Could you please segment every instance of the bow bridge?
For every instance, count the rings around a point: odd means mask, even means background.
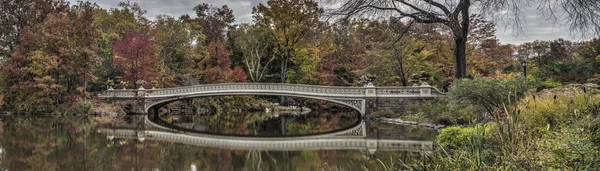
[[[347,106],[356,110],[364,115],[374,112],[381,109],[388,109],[396,107],[400,107],[417,100],[428,100],[445,95],[437,89],[426,84],[420,86],[404,87],[376,87],[371,84],[363,87],[320,86],[314,85],[289,84],[273,83],[233,83],[231,84],[209,84],[159,89],[145,89],[141,87],[138,89],[116,90],[111,88],[98,95],[100,99],[125,102],[131,104],[133,113],[146,113],[153,112],[161,104],[182,100],[200,97],[217,96],[246,95],[262,95],[285,96],[298,97],[323,100],[332,102]]]

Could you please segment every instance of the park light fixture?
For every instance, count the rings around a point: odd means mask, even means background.
[[[527,76],[527,66],[528,64],[526,60],[523,60],[521,63],[524,69],[524,75],[526,79]]]

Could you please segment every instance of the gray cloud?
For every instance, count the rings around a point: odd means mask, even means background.
[[[552,40],[562,38],[567,40],[578,41],[582,40],[573,35],[564,19],[555,21],[554,19],[550,19],[539,13],[535,5],[527,8],[522,9],[525,16],[522,25],[522,32],[517,31],[519,30],[514,30],[508,25],[500,23],[496,26],[497,31],[496,35],[500,42],[504,44],[519,44],[524,42],[528,42],[536,40]],[[510,21],[503,21],[506,22],[512,22]]]
[[[252,7],[256,6],[260,3],[266,3],[267,0],[204,0],[200,1],[196,0],[179,0],[175,1],[155,0],[130,0],[131,2],[135,2],[139,4],[141,8],[146,10],[147,12],[146,16],[151,19],[153,19],[158,15],[164,14],[174,16],[178,16],[185,14],[195,15],[193,10],[194,6],[202,3],[206,3],[215,6],[219,7],[226,5],[233,10],[236,19],[236,23],[247,23],[252,21]],[[89,0],[97,4],[101,7],[107,9],[111,8],[115,8],[119,2],[126,1],[124,0]],[[72,4],[76,2],[76,0],[68,0]]]
[[[154,19],[157,15],[164,14],[174,16],[179,16],[183,14],[187,14],[194,15],[193,7],[202,3],[207,3],[218,7],[225,5],[232,9],[236,18],[236,23],[247,23],[252,22],[252,8],[260,3],[266,3],[267,0],[204,0],[200,1],[196,0],[179,0],[175,1],[165,0],[129,0],[139,4],[143,9],[147,10],[147,17]],[[519,44],[525,42],[537,40],[552,40],[560,38],[577,41],[581,40],[571,36],[568,26],[564,26],[563,23],[550,20],[543,17],[538,13],[535,7],[524,9],[524,14],[527,15],[523,25],[523,34],[517,35],[513,34],[513,30],[501,24],[497,24],[497,38],[504,44]],[[101,7],[106,9],[116,7],[118,3],[125,0],[89,0],[96,3]],[[68,0],[73,4],[77,0]]]

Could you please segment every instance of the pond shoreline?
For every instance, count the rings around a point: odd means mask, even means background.
[[[411,121],[407,121],[400,119],[388,118],[384,117],[380,117],[378,118],[374,118],[371,120],[383,123],[393,124],[400,125],[417,126],[435,130],[439,130],[446,127],[446,125],[440,125],[428,123],[423,123]]]

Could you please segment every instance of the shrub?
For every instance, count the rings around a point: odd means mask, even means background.
[[[402,113],[400,117],[405,120],[418,121],[439,124],[447,125],[462,124],[467,124],[472,121],[473,117],[472,113],[468,107],[466,108],[457,109],[450,106],[445,99],[440,99],[418,103],[412,103],[408,105],[401,111],[396,113]]]
[[[495,132],[497,127],[495,123],[490,123],[486,124],[479,124],[472,127],[461,128],[460,126],[455,126],[447,127],[439,131],[439,135],[435,138],[437,143],[444,148],[452,149],[456,149],[461,148],[466,146],[464,145],[472,144],[474,140],[482,139],[484,140],[492,138],[493,133]]]
[[[84,115],[93,114],[94,109],[92,102],[88,101],[79,101],[69,108],[66,112],[66,114],[86,114]]]
[[[545,89],[558,88],[563,86],[563,84],[554,80],[550,78],[543,81],[539,80],[537,80],[538,84],[537,89],[540,90]]]
[[[124,115],[126,114],[124,108],[123,104],[119,103],[101,103],[96,107],[94,107],[94,113],[99,114],[97,115],[113,116]]]
[[[453,83],[448,94],[448,98],[451,104],[461,107],[472,106],[478,107],[485,110],[490,114],[502,107],[505,104],[523,97],[528,90],[537,87],[536,83],[527,79],[519,78],[507,79],[485,78],[476,78],[474,79],[456,79]]]

